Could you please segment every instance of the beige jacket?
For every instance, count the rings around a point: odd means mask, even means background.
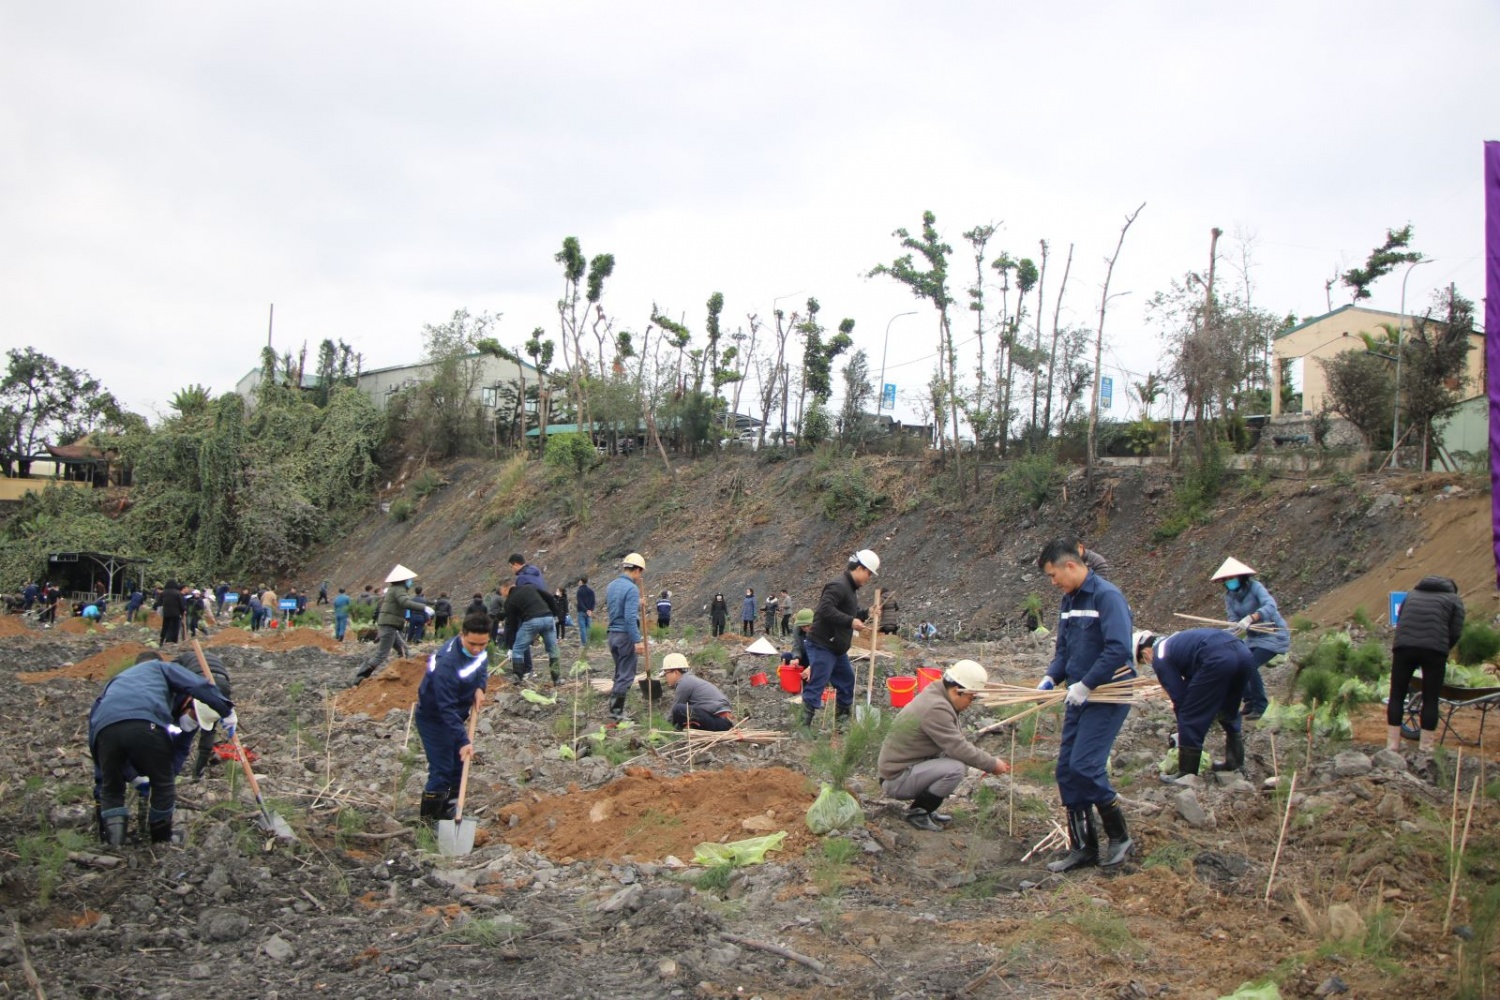
[[[960,730],[957,711],[948,700],[941,681],[933,681],[898,713],[881,748],[878,763],[879,778],[883,781],[895,778],[914,764],[940,757],[952,758],[985,772],[992,772],[998,767],[998,759],[976,747],[966,739]]]

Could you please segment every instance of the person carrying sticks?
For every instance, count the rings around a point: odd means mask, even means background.
[[[1278,608],[1277,603],[1262,583],[1255,579],[1256,570],[1230,556],[1223,562],[1211,578],[1211,582],[1222,582],[1227,617],[1236,623],[1236,628],[1251,652],[1253,669],[1245,690],[1244,716],[1251,722],[1261,718],[1268,706],[1268,698],[1260,671],[1267,662],[1290,649],[1290,631]]]
[[[885,794],[894,799],[912,801],[904,820],[918,829],[939,833],[953,817],[938,811],[944,801],[957,787],[970,767],[998,776],[1011,770],[1006,762],[977,748],[961,734],[958,715],[970,707],[989,681],[986,670],[974,660],[960,660],[945,672],[940,683],[930,684],[898,713],[879,752],[878,771]]]
[[[428,778],[421,800],[420,815],[423,820],[451,819],[455,813],[463,763],[472,757],[473,749],[467,730],[468,715],[483,705],[488,676],[490,621],[486,612],[468,613],[462,622],[460,635],[448,640],[429,658],[425,673],[418,689],[418,700],[413,716],[428,762]]]
[[[1177,784],[1185,775],[1198,775],[1206,734],[1216,719],[1226,732],[1226,761],[1213,764],[1213,771],[1234,771],[1243,767],[1245,750],[1242,732],[1241,701],[1255,669],[1250,649],[1231,633],[1211,628],[1197,628],[1159,638],[1147,629],[1134,633],[1133,646],[1136,663],[1152,666],[1160,683],[1173,702],[1177,726],[1178,769],[1175,774],[1161,776],[1164,783]]]
[[[736,724],[731,711],[731,702],[718,687],[708,681],[689,672],[691,668],[686,656],[678,652],[665,655],[662,665],[662,679],[676,694],[670,710],[670,721],[676,730],[688,728],[717,732],[726,731]]]
[[[1090,692],[1104,684],[1134,677],[1131,611],[1119,589],[1087,568],[1072,539],[1058,538],[1045,545],[1036,564],[1063,593],[1054,657],[1038,688],[1045,691],[1066,683],[1067,695],[1056,772],[1060,796],[1068,814],[1069,853],[1048,865],[1050,871],[1063,872],[1090,865],[1116,866],[1124,861],[1133,846],[1117,796],[1108,779],[1107,764],[1114,742],[1130,709],[1129,703],[1089,703]],[[1101,862],[1093,810],[1097,809],[1109,842]]]

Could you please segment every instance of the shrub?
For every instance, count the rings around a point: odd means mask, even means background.
[[[426,469],[413,479],[410,485],[411,492],[418,500],[430,495],[445,484],[441,476],[431,469]]]
[[[1308,669],[1304,668],[1297,676],[1296,686],[1302,695],[1302,703],[1325,705],[1329,703],[1337,692],[1341,683],[1337,674],[1330,670],[1320,668]]]
[[[1500,652],[1500,632],[1480,622],[1472,622],[1466,624],[1461,634],[1456,651],[1456,658],[1459,663],[1467,665],[1475,665],[1493,661]]]
[[[390,518],[397,523],[407,522],[415,512],[415,503],[407,498],[401,498],[392,503],[389,513]]]
[[[1366,682],[1375,681],[1388,672],[1390,667],[1390,658],[1383,644],[1375,640],[1370,640],[1351,650],[1346,655],[1344,663],[1344,673]]]
[[[597,454],[589,437],[583,433],[572,432],[548,435],[544,457],[544,461],[547,465],[563,469],[572,469],[579,477],[597,461]]]
[[[828,520],[837,522],[846,519],[856,528],[862,528],[874,520],[879,510],[889,502],[889,497],[872,488],[862,467],[853,467],[833,470],[819,480],[819,489],[823,492],[823,513]]]
[[[1021,458],[1011,463],[997,478],[996,491],[1003,509],[1017,513],[1035,510],[1047,501],[1064,479],[1065,470],[1052,453],[1044,451]]]

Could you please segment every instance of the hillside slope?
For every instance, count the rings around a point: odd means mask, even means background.
[[[963,500],[930,462],[873,458],[837,466],[812,456],[783,461],[736,454],[678,463],[675,478],[646,455],[608,462],[577,480],[535,462],[523,466],[466,459],[441,470],[448,483],[420,501],[404,523],[374,512],[336,545],[310,555],[300,584],[326,579],[353,592],[380,581],[396,561],[417,569],[427,587],[459,597],[493,586],[506,572],[505,556],[519,550],[543,568],[550,584],[573,584],[581,574],[607,583],[620,556],[635,549],[647,556],[649,590],[672,589],[680,617],[693,622],[717,589],[728,595],[732,609],[748,586],[762,599],[771,588],[787,588],[801,607],[857,547],[874,547],[884,560],[879,585],[898,594],[903,622],[930,617],[948,634],[996,635],[1019,621],[1021,601],[1034,591],[1053,614],[1058,598],[1033,563],[1040,546],[1053,535],[1075,531],[1113,562],[1111,578],[1124,588],[1140,623],[1171,629],[1173,611],[1219,616],[1223,601],[1206,579],[1227,554],[1256,566],[1288,615],[1311,612],[1324,624],[1334,624],[1362,606],[1373,618],[1384,611],[1386,589],[1403,589],[1428,571],[1461,578],[1474,615],[1496,611],[1488,542],[1488,497],[1463,494],[1447,476],[1386,475],[1322,480],[1240,478],[1225,489],[1210,521],[1160,543],[1152,535],[1173,506],[1174,476],[1163,469],[1110,469],[1092,501],[1085,497],[1079,469],[1034,512],[1011,500],[1012,481],[990,466],[982,470],[980,492]],[[860,506],[874,502],[873,516],[861,527]],[[398,485],[387,498],[412,497]]]

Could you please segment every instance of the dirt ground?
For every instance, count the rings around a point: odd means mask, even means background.
[[[1137,847],[1122,871],[1055,876],[1044,869],[1052,853],[1021,859],[1061,819],[1051,773],[1059,720],[1044,712],[1033,739],[985,736],[981,744],[1017,762],[1011,778],[969,778],[949,803],[957,819],[940,835],[915,831],[902,821],[903,805],[884,801],[866,758],[849,779],[867,814],[862,827],[820,841],[803,822],[832,740],[791,734],[793,706],[775,685],[751,687],[752,658],[731,656],[701,670],[730,694],[739,712],[792,736],[776,744],[727,746],[688,766],[653,754],[641,725],[597,741],[606,701],[578,683],[549,705],[533,704],[497,676],[481,726],[468,812],[480,825],[474,854],[445,859],[415,818],[425,764],[407,715],[425,657],[393,662],[373,681],[345,691],[352,658],[306,643],[284,650],[216,641],[233,678],[245,741],[270,804],[300,835],[293,845],[259,834],[243,780],[229,764],[180,786],[184,847],[127,846],[108,869],[92,836],[83,721],[103,675],[150,639],[118,630],[107,639],[32,631],[0,644],[0,666],[26,683],[0,685],[0,713],[31,725],[5,727],[0,743],[5,775],[0,903],[20,929],[0,932],[0,985],[28,996],[26,961],[50,997],[328,994],[381,999],[426,990],[510,997],[1221,997],[1256,976],[1276,976],[1286,997],[1312,997],[1337,978],[1353,997],[1455,996],[1466,940],[1443,932],[1452,796],[1450,764],[1414,753],[1379,763],[1362,723],[1352,744],[1315,743],[1310,761],[1300,734],[1280,735],[1277,764],[1299,782],[1269,901],[1264,900],[1287,799],[1260,786],[1270,774],[1270,733],[1252,731],[1246,778],[1210,779],[1189,792],[1201,815],[1154,776],[1172,720],[1159,704],[1133,710],[1112,761]],[[1480,794],[1469,828],[1470,873],[1457,895],[1452,924],[1470,935],[1471,892],[1500,873],[1500,806]],[[1051,652],[1045,639],[945,647],[920,651],[930,661],[982,655],[1000,678],[1033,679]],[[780,831],[790,836],[763,864],[719,872],[690,865],[694,847]],[[1329,909],[1354,913],[1365,929],[1341,943],[1329,928]],[[703,639],[657,643],[714,661]],[[1493,937],[1477,965],[1498,982]],[[877,705],[888,673],[912,662],[881,661]],[[607,665],[599,650],[585,660],[602,677]]]

